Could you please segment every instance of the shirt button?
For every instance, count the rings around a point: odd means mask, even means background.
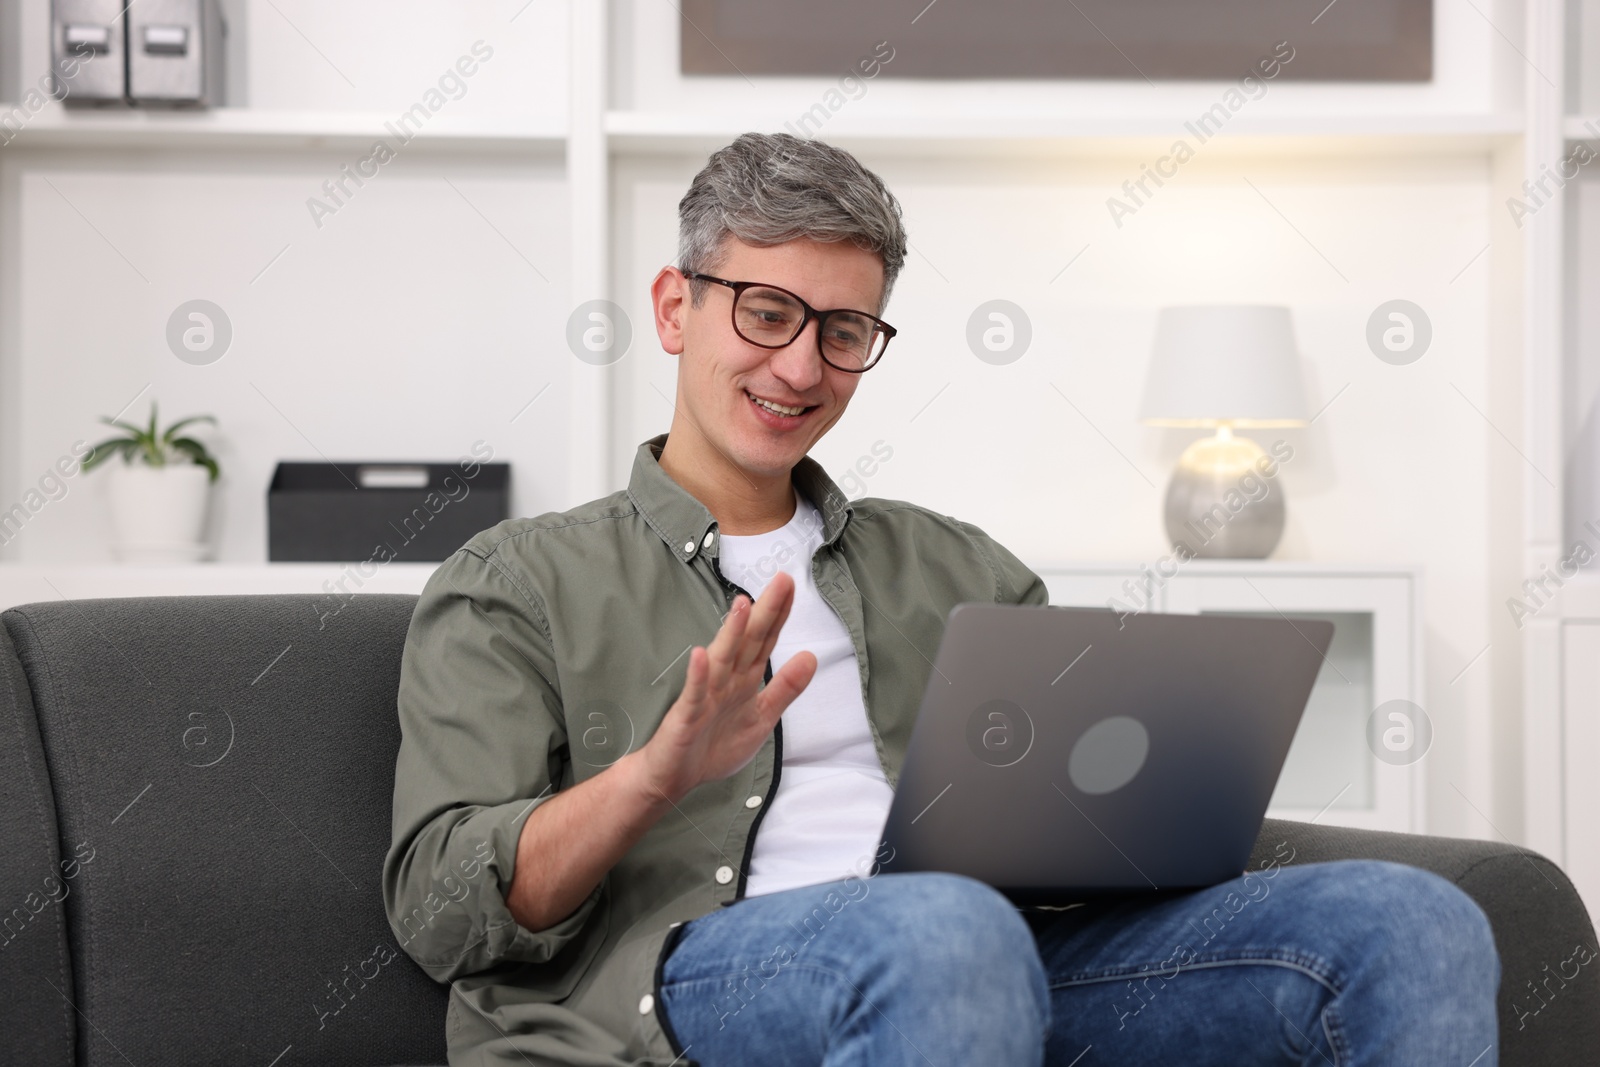
[[[695,546],[694,543],[691,539],[690,541],[685,542],[684,549],[685,554],[693,554]]]
[[[639,1013],[642,1015],[649,1015],[653,1008],[653,995],[649,994],[645,994],[641,999],[639,1003]]]
[[[732,881],[734,871],[728,866],[720,866],[715,873],[715,878],[718,883],[725,885]]]
[[[704,548],[708,549],[712,546],[714,539],[714,532],[709,530],[706,534],[702,544]]]
[[[764,799],[759,795],[752,795],[745,802],[746,807],[752,809],[759,807]]]

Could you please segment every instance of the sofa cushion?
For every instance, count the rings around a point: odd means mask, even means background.
[[[2,616],[30,681],[57,805],[61,841],[93,852],[64,903],[77,997],[80,1062],[90,1067],[146,1063],[443,1063],[446,989],[429,979],[396,945],[384,915],[379,877],[389,838],[398,726],[395,701],[402,646],[415,597],[362,595],[347,599],[307,596],[120,599],[31,604]]]

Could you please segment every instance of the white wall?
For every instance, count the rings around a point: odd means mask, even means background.
[[[1448,783],[1487,780],[1490,671],[1485,664],[1450,682],[1490,640],[1489,514],[1516,502],[1495,498],[1486,471],[1490,451],[1506,445],[1473,406],[1488,412],[1488,257],[1460,272],[1489,241],[1488,166],[1483,158],[1316,160],[1210,159],[1201,154],[1118,230],[1103,202],[1141,160],[987,161],[867,158],[902,200],[913,251],[885,316],[902,331],[815,456],[838,477],[880,439],[894,449],[866,491],[915,501],[978,523],[1030,562],[1153,561],[1169,552],[1161,522],[1162,493],[1177,456],[1196,433],[1144,428],[1136,414],[1158,306],[1194,302],[1267,302],[1292,307],[1314,409],[1333,401],[1310,429],[1257,434],[1288,439],[1297,453],[1282,473],[1290,504],[1288,530],[1275,559],[1421,563],[1427,570],[1427,709],[1437,729],[1433,826],[1444,831],[1490,833]],[[648,324],[648,279],[674,255],[673,205],[699,161],[687,157],[619,170],[618,284],[636,321]],[[614,455],[619,479],[636,443],[670,424],[675,362],[643,343],[622,366]],[[1431,351],[1407,368],[1382,363],[1365,345],[1365,322],[1375,306],[1400,296],[1426,309],[1436,329]],[[994,297],[1018,303],[1034,323],[1032,348],[1016,363],[998,368],[974,358],[964,339],[968,315]],[[1261,193],[1304,233],[1297,235]]]
[[[567,100],[566,5],[542,0],[499,3],[482,0],[441,4],[434,0],[274,0],[270,4],[231,0],[230,30],[239,37],[230,52],[248,65],[247,92],[229,105],[257,108],[388,111],[407,107],[479,39],[496,52],[470,79],[467,94],[449,104],[451,114],[513,117],[536,113],[564,115]]]

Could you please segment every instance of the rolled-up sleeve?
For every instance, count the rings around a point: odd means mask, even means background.
[[[419,599],[404,646],[397,705],[401,732],[393,799],[392,839],[383,868],[383,895],[389,923],[404,950],[437,981],[444,982],[509,961],[546,962],[583,929],[603,889],[599,886],[573,914],[546,930],[531,932],[516,922],[504,901],[513,877],[520,832],[529,814],[561,787],[566,735],[548,622],[535,595],[490,559],[467,547],[446,560],[431,577]]]

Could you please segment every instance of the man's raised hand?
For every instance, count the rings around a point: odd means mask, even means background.
[[[753,605],[744,595],[737,595],[710,645],[691,647],[684,688],[642,751],[651,786],[675,802],[700,783],[728,777],[750,761],[786,709],[811,681],[817,666],[816,656],[807,650],[794,654],[763,688],[766,664],[794,602],[794,579],[780,570]]]

